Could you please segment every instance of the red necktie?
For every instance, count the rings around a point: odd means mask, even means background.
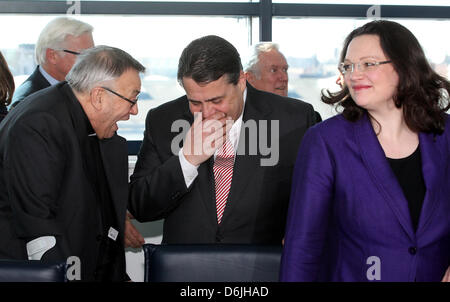
[[[217,219],[218,223],[220,224],[226,204],[230,189],[232,180],[234,161],[234,150],[231,143],[228,138],[224,145],[220,148],[215,160],[213,167],[215,182],[216,201]]]

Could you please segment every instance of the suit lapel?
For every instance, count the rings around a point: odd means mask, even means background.
[[[199,194],[202,198],[202,201],[207,211],[209,220],[212,225],[216,225],[217,223],[216,205],[214,176],[213,172],[214,156],[210,156],[212,157],[199,166],[198,171],[198,186]]]
[[[374,183],[378,188],[390,208],[396,216],[400,224],[411,239],[414,239],[415,236],[408,208],[408,203],[399,184],[397,179],[390,166],[387,160],[384,152],[378,140],[367,115],[363,115],[365,116],[356,122],[355,132],[356,140],[361,151],[361,157]]]
[[[233,171],[232,183],[224,212],[222,221],[226,221],[232,211],[234,206],[241,201],[244,193],[248,188],[249,181],[254,177],[255,173],[261,172],[258,168],[260,164],[261,155],[258,149],[256,155],[249,154],[250,135],[260,135],[259,121],[264,119],[270,114],[271,110],[264,101],[258,97],[254,88],[247,84],[247,96],[245,104],[237,151]],[[258,134],[245,132],[245,123],[254,121],[258,130]],[[271,133],[270,128],[270,121],[268,124],[267,136]],[[259,147],[259,136],[256,140]]]
[[[439,145],[431,134],[420,133],[419,136],[423,176],[426,188],[426,193],[422,207],[417,231],[417,235],[424,231],[424,228],[431,217],[438,204],[439,199],[437,197],[442,188],[441,180],[440,176],[445,174],[443,170],[445,165],[441,164],[445,162],[444,155],[439,149]]]
[[[50,84],[40,71],[39,68],[39,66],[37,66],[35,70],[31,76],[29,77],[34,79],[32,80],[37,84],[39,85],[38,90],[40,90],[51,86]]]
[[[208,160],[200,165],[198,169],[198,174],[197,179],[194,183],[193,190],[198,190],[196,196],[201,196],[201,200],[206,210],[209,221],[213,225],[217,224],[216,208],[215,201],[215,187],[213,171],[214,156],[211,156]],[[189,104],[186,97],[186,104],[183,109],[182,119],[188,121],[190,125],[192,125],[194,118],[192,114],[189,109]]]
[[[126,140],[116,134],[112,138],[99,140],[99,146],[107,181],[114,207],[115,213],[121,229],[123,232],[128,196],[128,153]]]

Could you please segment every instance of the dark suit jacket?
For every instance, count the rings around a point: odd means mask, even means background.
[[[214,179],[212,169],[214,156],[199,166],[197,177],[189,188],[186,187],[178,156],[177,150],[171,151],[171,141],[180,133],[178,128],[171,132],[172,123],[177,120],[185,120],[188,127],[192,122],[193,117],[189,110],[186,96],[162,105],[148,113],[144,138],[134,173],[131,178],[131,185],[129,210],[139,221],[150,221],[164,218],[163,243],[243,243],[280,244],[283,237],[293,167],[299,144],[306,129],[315,123],[313,107],[309,104],[260,91],[247,84],[247,97],[244,109],[243,123],[253,119],[258,127],[258,136],[266,137],[265,133],[272,133],[271,120],[279,121],[279,160],[275,166],[262,166],[260,161],[263,157],[259,149],[256,155],[236,155],[231,188],[221,224],[217,225],[215,198]],[[260,139],[254,134],[250,137],[241,133],[238,146],[238,154],[243,145],[249,146],[249,139]],[[269,131],[264,132],[260,126],[268,120]]]
[[[366,282],[373,279],[375,270],[379,272],[379,281],[414,282],[440,281],[450,263],[450,157],[450,119],[447,115],[445,130],[442,135],[419,133],[419,144],[421,156],[423,178],[426,186],[426,193],[421,210],[418,228],[414,231],[406,198],[379,142],[367,115],[356,122],[348,122],[341,114],[315,126],[307,132],[301,144],[295,169],[281,269],[281,281],[351,281]]]
[[[16,89],[13,95],[11,109],[18,105],[24,98],[33,93],[40,90],[50,86],[50,84],[41,73],[39,70],[39,66],[37,66],[33,73]]]
[[[83,145],[87,137],[87,130],[81,106],[67,83],[63,82],[42,90],[25,99],[22,104],[9,113],[0,127],[0,258],[9,259],[27,259],[25,244],[32,239],[43,236],[52,235],[56,237],[56,246],[43,255],[42,259],[64,261],[70,256],[78,256],[81,261],[81,278],[86,281],[93,280],[98,256],[101,232],[98,205],[94,185],[91,181],[86,169],[86,155]],[[117,240],[120,245],[124,245],[124,226],[128,185],[127,174],[128,165],[126,140],[116,135],[111,138],[100,141],[100,150],[114,207],[119,234]],[[125,279],[125,252],[117,254],[114,260],[115,266],[111,279],[120,281]]]

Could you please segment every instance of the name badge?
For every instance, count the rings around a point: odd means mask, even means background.
[[[110,227],[108,233],[108,237],[115,241],[116,241],[117,237],[119,232],[112,227]]]

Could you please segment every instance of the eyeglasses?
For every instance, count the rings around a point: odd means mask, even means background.
[[[359,68],[360,72],[366,72],[374,70],[380,65],[389,63],[393,62],[390,60],[377,62],[377,61],[368,59],[370,60],[364,60],[360,62],[356,63],[351,63],[343,62],[339,64],[338,68],[340,72],[344,75],[349,74],[355,71],[356,70],[356,66]]]
[[[132,100],[130,99],[125,97],[114,91],[106,87],[102,86],[100,87],[110,92],[126,101],[132,104],[133,105],[131,106],[136,105],[136,104],[138,100],[139,96],[138,94],[134,100]]]
[[[72,54],[77,56],[81,54],[80,52],[77,52],[65,49],[62,49],[61,51]]]

